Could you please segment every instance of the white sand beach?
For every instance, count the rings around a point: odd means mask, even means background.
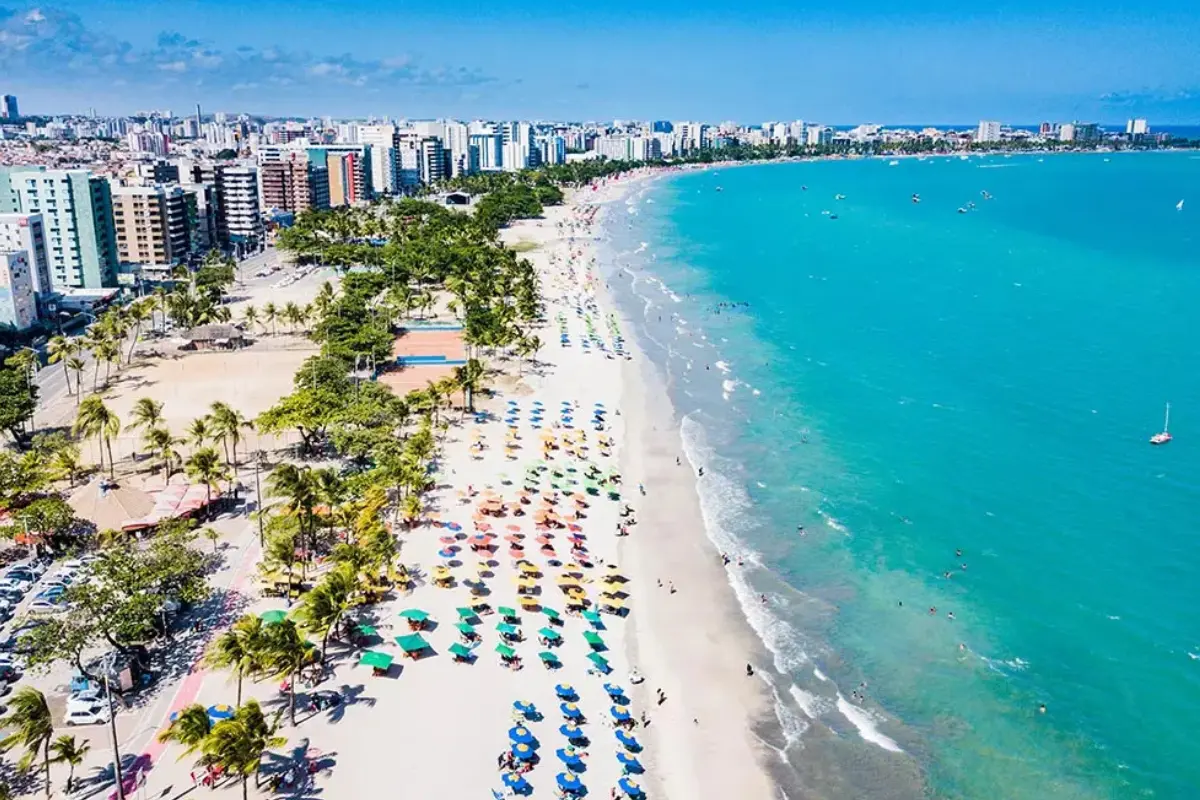
[[[593,798],[617,797],[622,778],[638,782],[648,798],[770,798],[773,794],[751,726],[767,710],[761,682],[745,675],[745,663],[758,660],[757,647],[702,527],[693,473],[681,455],[678,428],[652,373],[626,341],[592,263],[596,201],[616,199],[632,182],[614,182],[581,198],[588,203],[549,209],[543,219],[515,223],[503,236],[539,245],[525,253],[542,274],[547,325],[537,332],[544,344],[532,367],[504,361],[496,393],[477,405],[487,419],[466,417],[449,428],[438,466],[438,489],[429,495],[426,522],[401,533],[401,559],[415,578],[413,590],[369,609],[378,637],[365,647],[396,658],[385,676],[357,663],[364,649],[331,642],[335,673],[319,687],[339,689],[351,701],[335,711],[300,712],[300,727],[283,726],[287,757],[320,765],[311,788],[293,796],[368,797],[393,788],[404,797],[485,797],[506,792],[497,760],[513,746],[509,733],[517,722],[535,738],[535,767],[523,774],[531,798],[552,798],[566,769],[558,751],[569,746],[558,687],[571,687],[583,735],[574,772]],[[196,667],[176,693],[145,712],[124,745],[132,752],[148,752],[155,761],[147,796],[175,796],[192,786],[187,767],[175,761],[178,747],[151,743],[167,711],[194,701],[207,705],[233,701],[229,677]],[[254,532],[249,525],[228,541],[241,550],[226,573],[240,611],[283,609],[285,602],[253,595]],[[411,632],[399,612],[408,609],[427,611],[426,652],[406,659],[394,640]],[[510,644],[521,663],[518,670],[502,664],[499,607],[514,608],[522,641]],[[619,742],[608,684],[624,690],[635,748]],[[286,699],[271,681],[246,684],[245,694],[278,709]],[[459,632],[460,610],[481,602],[490,607],[471,618],[479,643],[469,645]],[[592,613],[606,604],[626,608],[625,615],[567,613],[572,590]],[[493,552],[473,552],[471,545],[477,533],[493,533]],[[470,646],[474,657],[463,664],[450,655],[452,645]],[[634,510],[628,536],[617,536],[626,503]],[[517,581],[525,574],[534,588],[522,608]],[[502,501],[502,516],[481,516],[489,497]],[[519,494],[529,474],[539,489],[522,505]],[[620,757],[639,761],[643,771],[624,776]],[[539,507],[563,527],[536,526]],[[610,476],[618,470],[622,482],[591,484],[591,475]],[[533,703],[539,714],[522,718],[515,703]],[[539,641],[545,628],[562,640],[558,646]],[[555,669],[540,663],[543,651],[555,654]],[[544,469],[531,468],[552,441]],[[543,607],[559,612],[561,624],[552,624]],[[608,674],[598,671],[593,652],[607,662]]]

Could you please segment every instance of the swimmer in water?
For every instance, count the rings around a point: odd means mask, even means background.
[[[938,612],[937,611],[936,607],[930,607],[929,612],[930,615],[934,615]]]
[[[964,552],[960,549],[955,549],[955,554],[957,558],[961,558],[962,556],[962,552]]]
[[[946,617],[950,620],[954,620],[955,618],[954,613],[952,612],[948,612]]]
[[[1047,710],[1046,704],[1043,703],[1039,705],[1039,712],[1043,714],[1045,714]]]

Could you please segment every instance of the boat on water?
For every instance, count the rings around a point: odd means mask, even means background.
[[[836,214],[832,214],[828,217],[832,220],[834,220],[838,219],[838,216]]]
[[[845,195],[841,194],[836,194],[835,196],[835,200],[841,200],[845,199]]]
[[[888,166],[897,166],[899,165],[899,161],[897,160],[891,160],[888,164]]]
[[[968,213],[966,208],[960,207],[957,209],[957,213],[961,214],[965,214]]]
[[[988,200],[992,199],[992,195],[988,192],[986,190],[982,190],[981,195],[984,200]]]
[[[715,189],[715,191],[720,192],[724,191],[723,190],[721,186],[717,186]]]
[[[1150,437],[1149,443],[1153,445],[1160,445],[1168,443],[1173,439],[1169,431],[1169,418],[1170,404],[1167,402],[1165,410],[1164,426],[1162,431]]]
[[[913,193],[911,199],[914,204],[920,203],[921,201],[920,195],[917,193]]]
[[[1178,211],[1182,211],[1184,206],[1184,201],[1182,198],[1176,205],[1176,210]]]

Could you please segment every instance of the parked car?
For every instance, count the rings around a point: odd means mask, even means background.
[[[30,589],[33,584],[32,580],[23,580],[16,578],[6,577],[0,579],[0,589],[9,589],[18,592],[22,595]]]
[[[107,704],[95,704],[85,707],[68,708],[64,721],[67,726],[103,724],[108,722],[110,718],[109,710]]]
[[[40,598],[32,601],[28,606],[27,611],[32,614],[50,614],[61,613],[67,609],[67,604],[59,599],[46,599]]]

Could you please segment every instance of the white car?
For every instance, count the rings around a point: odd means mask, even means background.
[[[31,602],[27,608],[27,612],[33,614],[49,614],[60,613],[67,610],[67,604],[61,601],[55,602],[45,599],[36,599]]]
[[[69,696],[67,702],[68,710],[77,709],[81,708],[86,709],[104,702],[102,692],[97,688],[92,688],[73,693]]]
[[[63,722],[68,726],[103,724],[109,722],[110,716],[108,706],[100,703],[89,706],[79,706],[68,709]]]
[[[11,577],[0,578],[0,589],[9,589],[23,594],[31,588],[32,582]]]

